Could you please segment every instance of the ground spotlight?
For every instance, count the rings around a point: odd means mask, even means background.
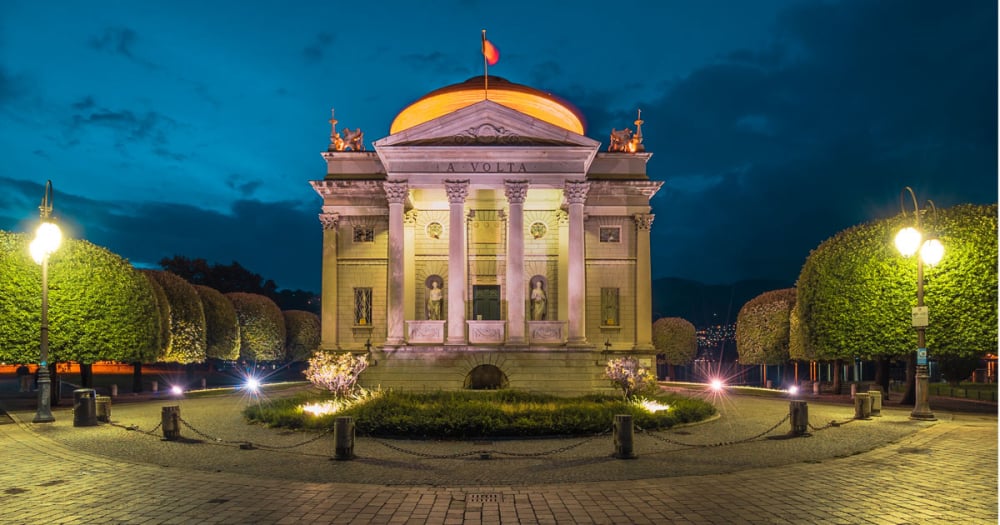
[[[184,391],[182,387],[178,385],[174,385],[172,386],[171,386],[170,390],[173,395],[178,396],[182,395]]]
[[[711,390],[715,391],[719,391],[723,390],[725,386],[722,380],[717,378],[711,380],[710,385]]]
[[[247,379],[245,386],[246,390],[253,392],[259,391],[261,384],[257,378],[251,377]]]
[[[799,391],[798,387],[794,385],[793,385],[788,388],[788,393],[793,396],[797,395]]]

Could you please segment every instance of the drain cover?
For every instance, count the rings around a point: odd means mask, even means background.
[[[502,495],[494,493],[480,493],[478,494],[468,494],[466,500],[469,502],[478,502],[482,503],[489,502],[502,502]]]

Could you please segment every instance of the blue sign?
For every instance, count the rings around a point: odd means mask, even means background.
[[[928,364],[927,353],[927,348],[917,348],[917,366],[925,366]]]

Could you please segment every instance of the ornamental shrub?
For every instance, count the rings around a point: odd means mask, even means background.
[[[795,304],[796,291],[795,287],[765,292],[747,302],[738,313],[735,337],[740,362],[746,364],[754,364],[775,365],[785,363],[789,358],[790,328],[791,312]]]
[[[170,344],[165,355],[160,356],[160,361],[185,364],[203,362],[206,356],[206,346],[205,315],[201,300],[193,286],[180,277],[165,271],[143,270],[160,284],[167,297],[169,305]]]
[[[351,394],[355,388],[360,375],[368,366],[367,357],[363,355],[356,356],[349,353],[318,352],[308,360],[308,367],[305,373],[306,378],[313,384],[318,387],[329,391],[338,397],[345,397]]]
[[[285,346],[287,359],[296,362],[303,362],[309,359],[320,345],[321,337],[321,327],[319,318],[315,313],[299,310],[285,310],[283,314],[286,327],[286,341]]]
[[[641,366],[636,358],[630,356],[628,357],[609,360],[606,367],[605,374],[615,388],[621,390],[625,399],[631,399],[640,394],[653,392],[656,388],[656,379],[651,370]]]
[[[257,294],[237,292],[224,294],[233,303],[239,324],[240,344],[240,359],[255,361],[273,361],[283,359],[286,334],[284,318],[278,306],[268,297]]]
[[[201,285],[194,285],[202,302],[206,323],[206,357],[223,360],[238,360],[240,347],[239,325],[235,309],[231,301],[220,292],[212,288]]]
[[[658,353],[663,354],[667,364],[672,366],[679,365],[687,365],[692,363],[697,353],[697,341],[696,330],[693,324],[683,318],[675,317],[657,319],[653,324],[652,342]]]

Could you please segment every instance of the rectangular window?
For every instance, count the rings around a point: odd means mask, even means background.
[[[601,311],[602,315],[601,322],[601,326],[619,326],[619,288],[601,288]]]
[[[599,239],[601,243],[617,243],[621,242],[621,226],[601,226],[599,229]]]
[[[374,242],[374,229],[369,226],[360,226],[356,225],[353,229],[353,242],[357,243],[368,242]]]
[[[372,288],[354,288],[354,324],[358,326],[371,326],[372,318]]]

